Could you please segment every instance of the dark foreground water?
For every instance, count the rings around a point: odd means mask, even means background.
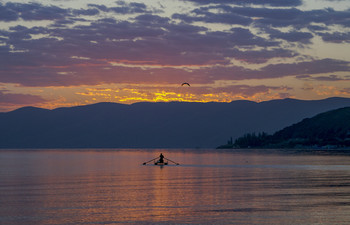
[[[0,150],[0,224],[215,224],[350,224],[350,156],[340,154],[330,154],[269,151],[262,153],[258,151],[216,150],[92,150]],[[182,164],[178,166],[143,166],[142,163],[157,156],[161,152],[169,158]]]

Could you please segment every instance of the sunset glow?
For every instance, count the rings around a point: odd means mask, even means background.
[[[153,0],[125,1],[90,0],[84,1],[38,1],[34,2],[25,0],[11,1],[0,1],[0,111],[8,111],[25,106],[34,106],[46,108],[53,108],[88,104],[100,102],[116,102],[128,104],[139,102],[168,102],[172,101],[189,102],[229,102],[242,99],[260,102],[273,99],[289,98],[306,99],[321,99],[331,97],[350,97],[350,2],[325,0],[258,1],[252,0],[243,1],[193,0],[157,1]],[[189,82],[192,86],[180,86],[184,82]]]

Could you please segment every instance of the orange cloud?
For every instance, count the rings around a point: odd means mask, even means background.
[[[142,101],[149,102],[169,102],[173,101],[186,102],[230,102],[234,100],[240,99],[258,101],[268,100],[277,98],[286,93],[281,93],[278,91],[285,91],[286,87],[280,88],[276,88],[261,86],[252,86],[252,87],[244,85],[223,88],[201,87],[180,88],[172,86],[161,88],[162,87],[157,87],[134,85],[128,85],[127,87],[109,88],[87,88],[85,92],[77,92],[74,94],[85,97],[85,99],[91,102],[112,101],[125,103],[129,104]]]

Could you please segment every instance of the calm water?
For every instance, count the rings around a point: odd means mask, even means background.
[[[350,224],[350,156],[344,155],[312,154],[271,151],[264,153],[257,151],[193,150],[93,150],[0,150],[0,224],[215,224]],[[143,166],[142,163],[156,157],[161,152],[169,158],[182,164],[178,166]]]

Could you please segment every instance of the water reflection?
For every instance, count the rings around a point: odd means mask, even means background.
[[[143,166],[142,163],[158,155],[158,150],[98,151],[0,151],[0,224],[96,224],[100,223],[157,224],[295,224],[348,224],[350,220],[350,174],[349,157],[343,156],[246,153],[242,152],[210,151],[203,152],[167,150],[162,149],[165,156],[180,162],[181,166]]]

